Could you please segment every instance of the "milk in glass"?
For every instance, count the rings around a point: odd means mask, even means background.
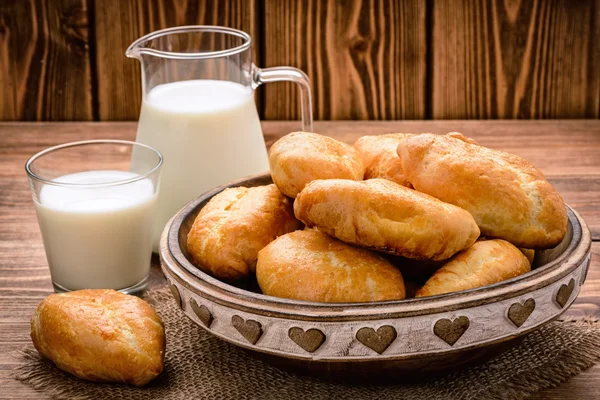
[[[78,187],[46,185],[41,189],[38,200],[34,201],[53,282],[68,290],[104,288],[122,289],[138,284],[146,278],[149,272],[151,257],[150,245],[153,237],[154,221],[157,199],[153,183],[148,179],[142,179],[131,183],[102,187]],[[113,170],[100,170],[76,173],[62,176],[53,180],[60,183],[93,184],[117,182],[138,177],[136,173]]]

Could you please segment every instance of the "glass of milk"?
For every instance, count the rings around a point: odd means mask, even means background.
[[[127,50],[126,55],[141,61],[143,97],[136,140],[154,147],[162,153],[164,158],[154,240],[154,250],[156,251],[161,230],[170,218],[187,203],[208,190],[246,176],[267,172],[269,167],[266,147],[254,99],[254,89],[263,83],[281,81],[295,82],[299,87],[303,131],[312,131],[312,113],[310,83],[307,76],[299,69],[288,67],[258,68],[252,63],[252,39],[247,33],[234,29],[216,26],[183,26],[153,32],[135,41]]]
[[[127,293],[134,293],[143,290],[146,286],[151,260],[159,186],[159,176],[162,164],[162,155],[150,146],[130,141],[110,140],[92,140],[65,144],[47,149],[33,156],[26,164],[26,168],[55,292],[60,292],[90,288],[102,288],[120,290]]]

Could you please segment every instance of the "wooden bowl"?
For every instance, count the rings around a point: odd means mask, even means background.
[[[348,376],[374,372],[379,376],[401,372],[410,376],[453,368],[492,355],[513,344],[522,336],[557,318],[574,302],[585,279],[591,257],[591,235],[583,219],[568,206],[568,234],[556,248],[536,252],[532,272],[509,280],[477,289],[424,298],[366,303],[320,303],[277,298],[261,294],[255,283],[247,282],[234,286],[220,281],[194,267],[187,257],[186,241],[188,233],[198,212],[212,197],[228,187],[244,186],[253,187],[272,183],[270,175],[266,174],[241,180],[212,190],[188,204],[167,224],[161,239],[160,252],[162,269],[169,282],[174,297],[187,316],[211,334],[241,347],[261,353],[274,361],[324,376]]]

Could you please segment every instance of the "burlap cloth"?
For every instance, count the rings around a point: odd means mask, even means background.
[[[250,353],[211,336],[185,316],[166,291],[147,292],[146,297],[154,306],[165,323],[167,338],[165,368],[159,378],[144,388],[137,388],[121,385],[84,382],[58,370],[53,364],[40,358],[34,349],[28,348],[16,356],[26,358],[26,364],[15,371],[15,377],[40,391],[40,398],[100,399],[259,399],[263,400],[312,399],[415,399],[522,399],[539,390],[557,385],[591,366],[600,359],[600,321],[556,321],[527,336],[521,344],[484,364],[453,372],[448,375],[415,383],[367,384],[336,383],[284,371],[254,357]]]

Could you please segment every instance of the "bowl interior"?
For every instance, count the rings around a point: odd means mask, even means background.
[[[249,187],[273,184],[270,174],[265,174],[240,180],[217,188],[201,196],[187,205],[174,219],[169,231],[169,247],[171,254],[184,269],[192,275],[204,282],[224,290],[238,292],[242,289],[246,294],[258,296],[264,300],[276,298],[269,296],[263,295],[254,277],[231,283],[222,282],[203,272],[191,263],[187,249],[187,236],[197,215],[205,204],[214,196],[229,187],[245,186]],[[457,293],[469,293],[484,290],[488,288],[508,284],[525,279],[530,276],[542,273],[546,270],[557,266],[569,251],[573,249],[581,238],[581,228],[573,212],[568,206],[569,220],[567,234],[560,244],[554,248],[535,252],[535,257],[532,266],[532,271],[524,275],[505,281],[496,284]],[[397,300],[393,302],[404,302],[429,299],[448,296],[453,294],[441,295],[418,299]],[[311,303],[286,299],[277,299],[288,302]],[[332,303],[312,303],[313,305],[320,304],[332,306]]]

